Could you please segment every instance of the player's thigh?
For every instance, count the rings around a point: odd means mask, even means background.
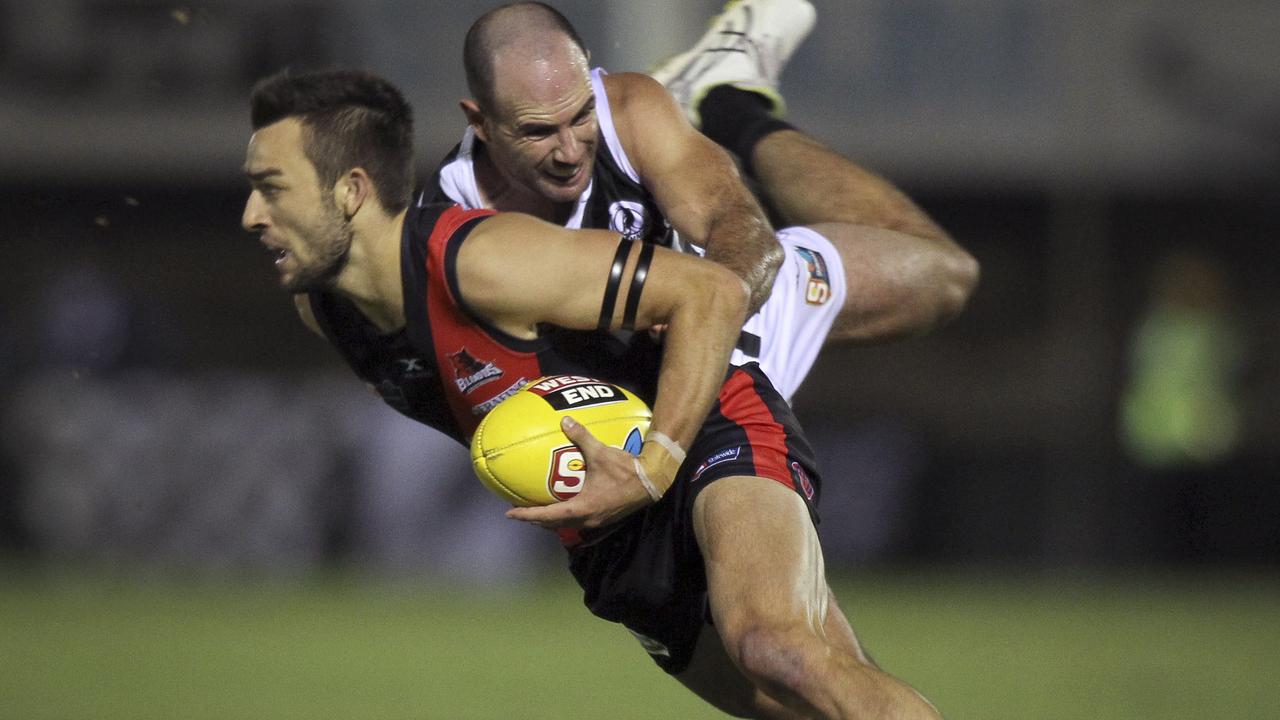
[[[794,629],[801,624],[817,635],[824,635],[829,596],[820,544],[806,505],[793,490],[773,480],[757,477],[730,477],[717,480],[699,494],[693,509],[694,529],[705,564],[712,615],[731,652],[742,633],[752,630]]]
[[[902,235],[894,230],[841,223],[816,223],[801,230],[824,239],[829,243],[833,281],[832,297],[840,296],[834,319],[825,337],[827,344],[891,339],[906,336],[922,328],[933,302],[923,288],[912,288],[912,278],[922,274],[920,268],[936,262],[925,256],[916,256],[901,249]],[[836,292],[834,281],[837,277],[842,283]]]

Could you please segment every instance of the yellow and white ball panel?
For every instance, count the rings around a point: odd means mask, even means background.
[[[638,454],[651,420],[651,411],[644,402],[624,388],[588,377],[559,375],[536,379],[493,409],[481,422],[472,438],[471,455],[476,475],[495,494],[517,506],[545,505],[568,499],[582,490],[585,477],[585,464],[580,451],[565,436],[560,426],[562,417],[571,416],[603,443]]]

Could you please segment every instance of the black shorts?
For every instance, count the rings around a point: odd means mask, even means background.
[[[812,451],[790,408],[754,363],[730,371],[717,402],[691,447],[673,485],[658,503],[621,521],[618,525],[583,535],[581,544],[569,549],[571,571],[585,592],[584,603],[598,617],[625,625],[640,640],[657,664],[670,674],[678,674],[688,666],[701,628],[709,620],[706,573],[693,529],[692,507],[699,492],[717,479],[734,476],[758,476],[775,480],[795,490],[806,503],[815,524],[820,481]]]

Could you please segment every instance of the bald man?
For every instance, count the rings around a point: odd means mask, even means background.
[[[469,207],[525,212],[568,227],[604,227],[643,242],[696,246],[751,285],[755,313],[745,327],[733,362],[756,360],[782,394],[790,398],[828,334],[839,340],[883,339],[920,332],[956,313],[967,298],[977,273],[973,261],[901,193],[769,115],[749,112],[757,95],[745,90],[746,111],[755,141],[738,143],[769,200],[795,225],[775,234],[760,205],[743,183],[730,154],[696,130],[672,96],[649,76],[591,70],[581,39],[562,16],[540,3],[518,3],[488,12],[472,26],[463,48],[471,97],[461,103],[469,125],[462,142],[443,164],[421,202],[449,199]],[[735,717],[936,718],[938,713],[916,691],[872,664],[828,586],[815,525],[819,480],[791,460],[781,481],[744,482],[702,474],[745,457],[745,448],[729,446],[682,471],[690,501],[675,510],[672,529],[653,528],[669,540],[672,557],[694,551],[699,571],[691,575],[669,562],[630,563],[619,546],[615,582],[575,570],[593,613],[625,623],[660,667],[712,704]],[[789,9],[775,1],[741,0],[713,25],[736,37],[737,17]],[[654,617],[623,612],[660,587],[681,599]],[[701,75],[717,82],[733,73]],[[647,628],[669,626],[660,636]]]
[[[522,211],[565,226],[609,228],[635,238],[700,252],[737,273],[752,289],[752,311],[733,358],[735,365],[756,360],[782,395],[790,400],[826,343],[883,341],[922,333],[959,313],[975,286],[978,265],[902,192],[777,118],[782,106],[776,78],[813,23],[813,8],[802,0],[738,0],[716,20],[698,47],[667,62],[658,72],[680,95],[683,106],[649,75],[592,70],[582,40],[562,15],[541,3],[516,3],[485,13],[470,29],[463,49],[471,97],[460,103],[469,125],[458,148],[445,161],[425,193],[427,200],[451,200],[467,207]],[[744,183],[727,148],[739,157],[763,197],[787,226],[775,233],[761,205]],[[691,118],[724,145],[695,130]]]

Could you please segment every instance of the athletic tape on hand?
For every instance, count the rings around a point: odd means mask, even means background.
[[[636,472],[643,486],[650,497],[656,503],[661,499],[662,493],[655,486],[646,473],[641,465],[638,457],[633,459]]]
[[[661,432],[652,430],[645,435],[645,442],[651,441],[655,442],[663,448],[676,460],[678,464],[682,464],[686,457],[686,452],[673,440],[668,436]]]

